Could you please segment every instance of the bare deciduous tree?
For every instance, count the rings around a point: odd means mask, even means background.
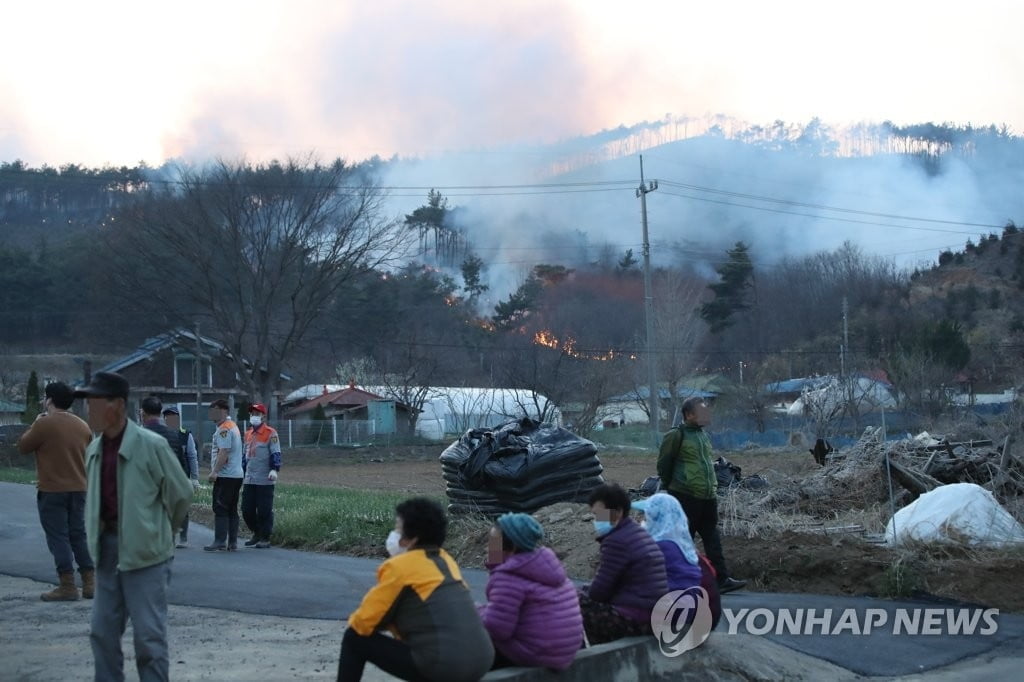
[[[281,371],[341,286],[354,276],[392,261],[402,244],[397,222],[382,215],[382,195],[371,187],[363,174],[339,160],[327,167],[307,160],[283,163],[258,164],[219,162],[206,169],[183,168],[179,181],[140,199],[121,213],[107,237],[114,276],[124,292],[126,305],[165,311],[169,324],[190,325],[193,318],[202,318],[204,332],[224,343],[243,385],[255,400],[268,400],[278,384]]]
[[[708,334],[708,328],[701,316],[700,300],[705,288],[704,283],[675,270],[660,271],[654,288],[655,319],[654,329],[658,378],[667,385],[672,416],[678,414],[682,403],[689,396],[683,395],[682,381],[692,374],[697,364],[694,351]]]
[[[896,388],[896,399],[900,408],[913,411],[935,418],[947,411],[951,404],[951,399],[948,387],[951,373],[949,369],[936,361],[933,354],[926,350],[906,348],[899,348],[883,357],[884,368]]]

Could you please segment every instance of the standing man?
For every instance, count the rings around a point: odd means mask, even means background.
[[[124,680],[121,641],[128,617],[132,620],[137,669],[140,681],[169,679],[169,658],[167,642],[167,596],[174,550],[174,529],[178,527],[190,504],[193,490],[165,439],[127,419],[128,381],[119,374],[98,371],[89,385],[74,392],[76,397],[87,397],[89,427],[99,435],[91,442],[86,452],[87,491],[85,519],[90,551],[97,559],[95,599],[92,610],[90,640],[94,657],[96,680]]]
[[[242,512],[245,523],[253,534],[251,539],[245,543],[245,547],[268,548],[273,528],[273,500],[276,482],[281,465],[282,455],[277,431],[265,423],[267,409],[263,404],[257,403],[249,407],[251,429],[247,431],[245,438],[244,483],[242,495]]]
[[[215,517],[215,536],[213,544],[204,547],[204,551],[235,551],[237,547],[237,538],[239,522],[238,511],[239,495],[243,479],[243,445],[238,427],[229,417],[230,406],[226,400],[220,399],[211,403],[209,410],[209,417],[216,425],[211,448],[211,472],[208,479],[213,483],[212,505]]]
[[[142,412],[142,423],[143,427],[159,435],[165,439],[172,452],[178,457],[179,438],[176,432],[167,427],[161,420],[162,402],[157,396],[149,396],[144,399],[141,404]]]
[[[168,406],[164,409],[162,414],[166,425],[178,434],[179,440],[177,454],[184,470],[191,480],[194,492],[199,487],[198,472],[198,453],[192,433],[180,425],[180,413],[176,408]],[[179,531],[179,538],[175,548],[187,548],[188,542],[189,514],[186,514]]]
[[[678,499],[687,517],[692,536],[700,535],[707,555],[715,569],[720,593],[741,589],[747,582],[730,577],[727,570],[718,529],[717,494],[717,479],[712,458],[712,448],[710,440],[704,429],[711,421],[710,408],[702,398],[691,397],[682,404],[683,423],[666,434],[661,445],[657,462],[657,472],[663,488]]]
[[[92,435],[87,424],[69,411],[74,399],[74,391],[65,383],[55,382],[45,386],[44,410],[17,442],[21,454],[35,452],[37,473],[37,508],[49,550],[54,559],[59,580],[59,587],[40,596],[43,601],[72,601],[80,599],[74,578],[74,566],[76,562],[82,579],[82,596],[90,600],[94,595],[94,564],[88,548],[84,519],[86,493],[85,452]]]

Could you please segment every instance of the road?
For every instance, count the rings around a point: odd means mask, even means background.
[[[339,636],[341,624],[373,583],[379,561],[274,548],[266,550],[245,549],[237,552],[206,553],[200,548],[212,540],[211,530],[193,524],[190,548],[177,551],[174,559],[171,603],[176,605],[279,618],[308,619],[323,628],[323,622],[337,622]],[[959,663],[956,678],[963,679],[970,660],[993,662],[1002,652],[1019,657],[1024,643],[1024,615],[998,614],[996,632],[988,635],[893,635],[890,627],[878,627],[869,634],[804,635],[766,633],[765,639],[865,676],[888,677],[918,674]],[[0,574],[53,583],[56,577],[35,509],[35,492],[31,486],[0,482]],[[870,598],[748,592],[741,591],[724,596],[723,606],[734,611],[763,609],[776,614],[780,608],[816,609],[819,614],[828,609],[837,614],[844,609],[854,610],[862,624],[869,609],[885,611],[888,625],[894,623],[898,609],[953,608],[948,604],[879,600]],[[486,573],[469,569],[463,572],[478,601],[483,601]],[[0,637],[0,661],[18,645],[10,636]],[[724,620],[714,638],[727,637]],[[760,621],[747,619],[744,624],[756,628]]]

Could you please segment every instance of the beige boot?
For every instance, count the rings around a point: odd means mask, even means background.
[[[77,601],[80,597],[78,589],[76,586],[73,573],[63,573],[59,575],[60,583],[58,587],[49,592],[41,594],[42,601]]]
[[[95,572],[92,570],[81,571],[82,587],[82,597],[86,599],[91,599],[94,597],[95,587]]]

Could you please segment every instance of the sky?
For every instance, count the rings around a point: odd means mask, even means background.
[[[1024,50],[1019,49],[1024,4],[1013,0],[943,1],[671,1],[533,0],[474,2],[467,0],[281,0],[180,0],[174,4],[113,0],[6,2],[0,34],[0,162],[20,158],[31,165],[123,165],[226,156],[256,159],[312,154],[329,159],[435,155],[447,152],[546,143],[667,116],[723,114],[762,125],[778,119],[803,123],[816,116],[834,125],[868,121],[1004,124],[1024,134]]]

